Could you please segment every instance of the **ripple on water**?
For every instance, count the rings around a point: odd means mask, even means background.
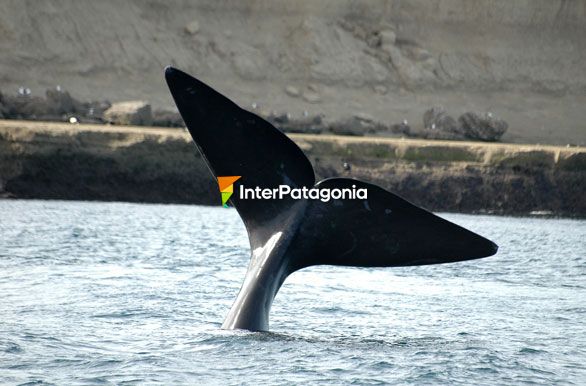
[[[444,216],[494,240],[500,245],[499,255],[486,259],[441,266],[368,269],[313,267],[290,276],[275,301],[271,315],[271,333],[224,331],[219,328],[242,283],[249,255],[246,233],[234,210],[193,206],[77,202],[0,200],[0,383],[15,384],[334,384],[523,384],[582,384],[586,377],[586,330],[583,322],[586,266],[586,221],[454,215]]]

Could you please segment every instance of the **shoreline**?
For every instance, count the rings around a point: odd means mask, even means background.
[[[317,180],[336,176],[360,179],[377,184],[428,210],[450,213],[466,213],[528,216],[532,213],[545,213],[553,217],[586,218],[586,148],[555,146],[370,137],[351,137],[331,135],[288,134],[302,149],[313,164]],[[213,205],[220,202],[215,182],[192,143],[189,134],[182,129],[84,124],[74,125],[65,123],[9,120],[0,122],[0,198],[18,198],[198,204]],[[344,163],[350,166],[350,171],[343,168]]]
[[[43,202],[60,202],[64,203],[71,202],[103,204],[115,204],[150,205],[161,205],[182,206],[221,207],[221,204],[199,204],[179,202],[170,202],[126,201],[113,200],[109,201],[96,199],[92,200],[47,198],[27,198],[5,197],[0,197],[0,202],[5,201],[20,201]],[[475,212],[463,212],[441,211],[431,212],[439,216],[448,215],[488,216],[517,218],[522,219],[551,219],[581,221],[585,220],[586,216],[557,215],[552,213],[507,213],[485,212],[481,211]],[[232,207],[222,209],[236,209]]]

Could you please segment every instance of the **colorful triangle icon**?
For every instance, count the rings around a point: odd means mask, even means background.
[[[217,177],[218,184],[221,195],[222,201],[222,205],[227,208],[228,207],[227,203],[232,195],[234,190],[233,185],[235,182],[241,178],[241,176],[223,176],[221,177]]]

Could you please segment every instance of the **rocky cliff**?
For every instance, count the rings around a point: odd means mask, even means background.
[[[377,184],[431,210],[511,214],[538,213],[556,215],[586,217],[586,148],[391,139],[317,135],[291,135],[292,139],[300,146],[312,162],[318,178],[341,176],[363,179]],[[68,199],[219,204],[220,200],[217,185],[186,132],[180,129],[167,129],[7,121],[0,121],[0,196],[18,198]]]

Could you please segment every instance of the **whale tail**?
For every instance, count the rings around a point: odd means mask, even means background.
[[[241,176],[233,184],[275,191],[285,185],[292,189],[366,189],[367,196],[362,198],[321,200],[274,195],[266,199],[246,199],[234,193],[228,200],[237,210],[247,229],[252,252],[252,257],[244,283],[222,327],[255,330],[268,330],[268,315],[274,297],[287,276],[298,269],[319,264],[367,267],[388,267],[446,263],[481,258],[495,254],[498,248],[493,242],[416,206],[376,185],[345,178],[330,178],[316,184],[313,169],[309,161],[295,143],[265,120],[245,110],[200,81],[172,67],[166,67],[165,74],[171,93],[193,139],[213,175],[217,178],[224,176]]]

